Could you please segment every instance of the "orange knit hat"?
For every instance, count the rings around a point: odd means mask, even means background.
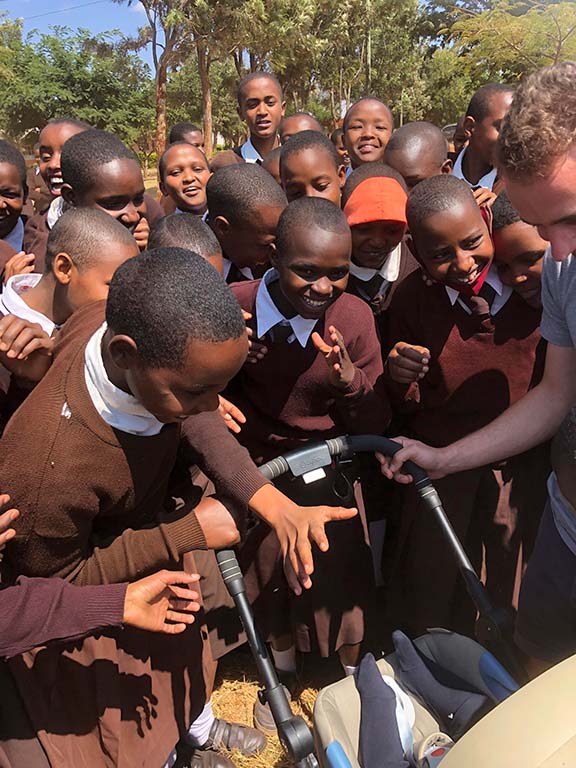
[[[343,210],[350,227],[355,225],[378,221],[395,221],[407,225],[406,212],[407,194],[396,179],[388,177],[370,177],[359,184],[350,196]]]

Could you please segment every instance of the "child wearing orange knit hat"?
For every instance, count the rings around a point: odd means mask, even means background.
[[[348,290],[368,303],[376,316],[382,342],[385,343],[385,313],[397,285],[418,266],[404,242],[406,227],[406,211],[407,195],[405,183],[401,176],[390,167],[379,163],[369,163],[358,168],[347,179],[342,196],[343,209],[352,233],[352,259]]]

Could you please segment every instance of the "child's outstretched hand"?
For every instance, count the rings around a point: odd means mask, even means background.
[[[322,338],[319,333],[314,332],[311,338],[317,350],[324,356],[329,368],[329,375],[331,384],[338,388],[344,389],[352,383],[356,369],[349,356],[341,333],[333,326],[329,326],[330,341],[332,342],[332,346],[326,343]]]
[[[35,261],[35,254],[28,254],[23,251],[20,251],[10,258],[6,263],[4,270],[4,284],[6,284],[10,278],[16,275],[32,273],[34,271]]]
[[[148,240],[150,231],[150,227],[148,222],[146,218],[142,217],[135,228],[132,234],[135,239],[138,246],[141,251],[146,250],[148,244]]]
[[[238,433],[241,431],[241,425],[246,423],[246,418],[242,411],[230,401],[219,395],[219,413],[224,420],[227,427],[231,432]]]
[[[13,315],[6,315],[0,321],[0,352],[9,360],[24,360],[34,352],[40,351],[47,355],[51,355],[53,350],[54,342],[38,323],[33,323]]]
[[[393,381],[402,384],[409,384],[420,380],[429,372],[430,352],[427,348],[408,344],[404,342],[397,342],[389,354],[387,361],[388,370],[389,374]]]
[[[12,524],[19,516],[19,511],[15,509],[10,509],[0,514],[0,551],[3,550],[7,542],[11,540],[16,535],[16,531],[10,527]],[[0,494],[0,510],[9,504],[10,496],[7,494]]]
[[[145,630],[170,634],[178,634],[184,631],[186,627],[194,622],[193,612],[197,612],[200,608],[198,592],[191,590],[189,586],[199,581],[200,575],[163,570],[128,585],[126,593],[123,618],[123,623]]]
[[[498,195],[488,188],[479,187],[473,191],[474,196],[478,206],[480,207],[485,206],[489,208],[493,204]]]

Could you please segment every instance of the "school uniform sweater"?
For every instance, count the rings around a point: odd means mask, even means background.
[[[457,302],[452,306],[445,288],[442,284],[426,286],[419,270],[409,276],[397,290],[388,312],[390,348],[400,341],[426,347],[430,350],[429,372],[418,384],[419,400],[414,387],[399,386],[387,378],[388,390],[394,409],[402,412],[410,436],[435,446],[445,446],[488,424],[524,395],[540,377],[543,362],[538,352],[540,311],[531,308],[515,291],[492,319],[493,330],[489,332],[479,328],[478,321]]]
[[[269,351],[259,363],[245,365],[231,387],[231,398],[245,413],[247,421],[238,437],[257,463],[315,440],[322,440],[349,432],[383,432],[387,425],[390,413],[382,382],[382,359],[371,311],[365,302],[344,293],[329,308],[314,329],[330,344],[328,328],[333,324],[342,334],[349,354],[356,367],[356,375],[345,391],[333,387],[328,381],[328,367],[324,358],[315,348],[310,337],[304,349],[298,341],[274,343],[268,336],[263,340]],[[256,297],[261,280],[232,284],[232,289],[242,308],[252,314],[251,326],[256,334]]]
[[[166,425],[157,436],[139,437],[111,429],[97,413],[86,387],[84,354],[87,341],[103,321],[104,301],[80,309],[64,327],[51,369],[14,416],[4,434],[0,456],[0,480],[22,513],[15,525],[17,536],[7,547],[2,570],[7,581],[19,575],[62,576],[76,584],[104,584],[135,579],[164,567],[178,567],[182,554],[205,545],[204,536],[189,503],[176,515],[163,514],[164,500],[179,441],[179,425]],[[206,649],[199,620],[182,635],[171,637],[146,633],[133,629],[113,630],[75,644],[38,648],[10,661],[10,667],[34,727],[53,765],[81,765],[158,768],[203,708],[206,696],[202,659]],[[234,455],[221,450],[223,464],[234,464]],[[148,718],[151,702],[158,717]]]

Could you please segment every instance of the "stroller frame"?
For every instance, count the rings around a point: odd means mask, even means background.
[[[220,550],[216,556],[223,579],[239,613],[263,686],[259,694],[260,700],[269,704],[283,747],[299,768],[313,768],[318,765],[314,750],[314,740],[311,730],[301,716],[294,715],[279,680],[265,644],[262,640],[255,625],[253,613],[246,595],[242,573],[233,550]],[[403,469],[412,476],[415,487],[426,509],[435,516],[454,555],[468,592],[479,613],[479,622],[482,639],[515,678],[521,683],[526,681],[526,674],[516,655],[512,640],[512,623],[507,612],[495,608],[444,511],[439,495],[424,470],[411,462],[406,462]],[[389,438],[373,435],[340,437],[309,445],[274,459],[261,466],[260,470],[267,479],[274,480],[287,473],[297,477],[332,464],[334,458],[349,460],[357,453],[377,451],[391,457],[403,447]]]

